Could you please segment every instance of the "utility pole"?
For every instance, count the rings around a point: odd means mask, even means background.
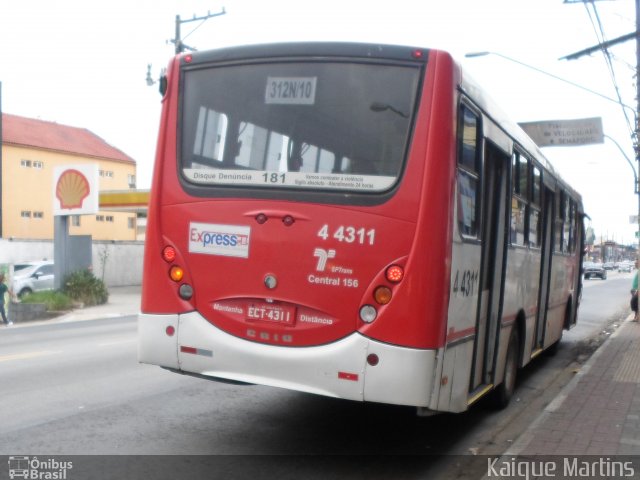
[[[2,119],[2,82],[0,82],[0,238],[2,238],[3,234],[2,224],[3,220],[3,213],[2,215],[3,206],[2,197],[3,193],[2,182],[3,178],[2,173],[3,166],[2,151],[3,140]]]
[[[636,30],[635,34],[636,42],[636,99],[637,103],[636,107],[636,119],[634,145],[636,160],[640,171],[640,99],[640,18],[640,0],[635,0],[636,24]],[[638,232],[635,234],[638,235],[638,250],[637,254],[638,264],[640,268],[640,188],[635,188],[638,193]]]
[[[224,6],[221,11],[217,13],[212,14],[208,11],[207,15],[199,17],[193,16],[193,18],[184,20],[180,19],[180,15],[176,15],[175,32],[175,39],[172,41],[175,45],[175,53],[180,54],[186,49],[193,51],[195,51],[195,48],[190,47],[184,44],[181,37],[181,24],[186,23],[197,21],[206,21],[207,19],[223,15],[226,13]]]
[[[610,46],[635,38],[636,42],[636,70],[635,74],[636,88],[636,106],[634,132],[632,138],[635,155],[635,159],[638,166],[638,171],[640,171],[640,74],[640,0],[635,0],[635,32],[614,39],[561,58],[567,60],[573,60],[592,53],[599,50],[605,50]],[[638,213],[637,226],[638,230],[636,234],[638,241],[637,259],[640,266],[640,185],[636,185],[634,189],[638,196]],[[585,3],[586,0],[565,0],[565,3]],[[620,102],[621,106],[625,106]]]

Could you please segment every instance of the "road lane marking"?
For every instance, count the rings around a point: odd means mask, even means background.
[[[4,355],[0,356],[0,362],[28,359],[36,358],[49,355],[53,355],[62,353],[62,351],[38,351],[34,352],[28,352],[8,355]]]

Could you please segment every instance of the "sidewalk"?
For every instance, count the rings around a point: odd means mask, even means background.
[[[114,318],[125,316],[137,315],[140,311],[140,300],[141,286],[127,286],[125,287],[108,287],[109,297],[106,304],[90,307],[76,309],[57,317],[43,320],[37,320],[20,322],[16,322],[9,328],[18,328],[49,323],[59,323],[91,320],[103,318]]]
[[[108,287],[109,297],[106,304],[91,307],[81,308],[72,311],[52,320],[58,322],[68,322],[90,320],[101,318],[110,318],[124,316],[137,315],[140,310],[140,300],[141,286],[127,286],[125,287]]]
[[[508,456],[555,455],[640,455],[640,323],[631,322],[629,317],[584,365],[556,399],[550,403],[541,415],[504,455]]]

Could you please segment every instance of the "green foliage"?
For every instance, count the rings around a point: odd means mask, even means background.
[[[66,277],[64,283],[63,292],[75,301],[81,302],[86,306],[100,305],[106,303],[108,299],[108,291],[103,281],[97,278],[88,270],[82,270],[73,273]]]
[[[70,310],[73,306],[73,300],[63,293],[56,291],[43,291],[39,292],[35,292],[25,296],[21,299],[22,303],[42,303],[46,305],[47,311],[61,311]]]

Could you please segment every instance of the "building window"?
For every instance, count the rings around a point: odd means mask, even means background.
[[[134,217],[130,217],[126,220],[128,220],[128,228],[130,229],[134,229],[135,227],[135,219]]]
[[[96,217],[96,221],[100,222],[104,222],[105,218],[104,219],[104,215],[97,215]]]
[[[35,211],[37,212],[33,212],[33,218],[42,219],[43,219],[43,215],[44,216],[42,211]]]
[[[128,182],[129,188],[136,188],[136,176],[132,174],[128,174],[127,179],[128,177]]]
[[[41,161],[33,161],[32,166],[33,164],[33,168],[38,169],[43,169],[44,167],[44,163]]]
[[[80,227],[81,223],[81,216],[79,215],[73,215],[71,218],[72,226],[76,227]]]
[[[31,218],[31,211],[21,211],[21,217],[24,218]]]
[[[99,170],[99,175],[102,177],[114,178],[114,173],[113,171],[103,170]]]
[[[22,161],[21,159],[21,166],[27,168],[31,168],[32,166],[32,162],[31,160],[27,160],[23,159]]]
[[[106,218],[105,218],[107,222],[109,222],[113,223],[114,221],[114,217],[112,216],[106,216]]]

